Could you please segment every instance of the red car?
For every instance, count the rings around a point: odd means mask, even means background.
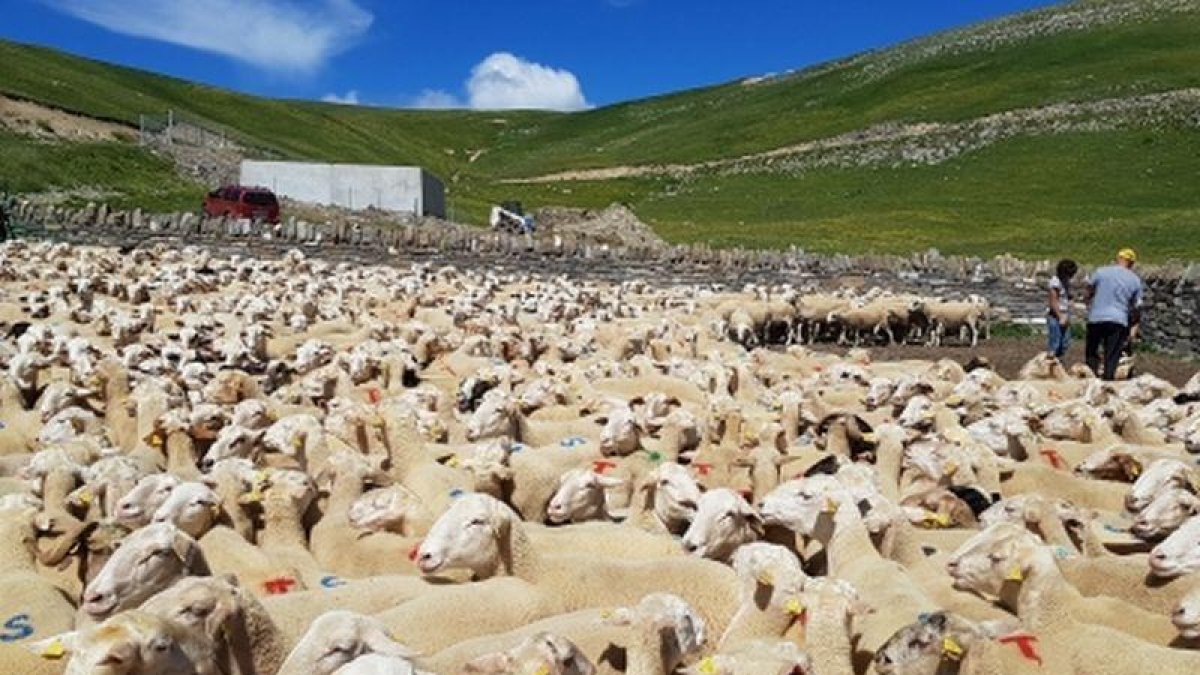
[[[280,219],[280,209],[278,201],[272,191],[266,188],[238,186],[227,186],[208,193],[203,204],[203,211],[205,215],[213,217],[247,218],[256,221],[264,221],[270,223],[278,223]]]

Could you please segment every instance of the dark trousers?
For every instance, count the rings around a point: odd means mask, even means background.
[[[1100,322],[1087,324],[1086,347],[1085,356],[1088,367],[1104,380],[1109,381],[1113,380],[1121,358],[1122,352],[1129,337],[1130,332],[1128,327],[1114,322]],[[1103,360],[1103,370],[1099,369]]]

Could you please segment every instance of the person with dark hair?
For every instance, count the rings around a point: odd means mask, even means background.
[[[0,191],[0,243],[10,238],[10,224],[12,207],[10,198]]]
[[[1089,368],[1104,380],[1109,381],[1113,380],[1123,352],[1132,334],[1135,335],[1140,321],[1140,310],[1144,294],[1142,280],[1132,271],[1138,259],[1134,249],[1126,248],[1118,252],[1116,264],[1097,270],[1088,282],[1087,300],[1089,308],[1086,347],[1086,361]]]
[[[1056,273],[1049,282],[1047,309],[1048,351],[1060,360],[1065,356],[1071,341],[1070,331],[1071,289],[1071,281],[1078,271],[1078,263],[1068,258],[1059,261],[1056,267]]]

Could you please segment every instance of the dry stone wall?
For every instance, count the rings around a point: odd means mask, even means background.
[[[276,257],[298,247],[308,255],[353,264],[450,264],[466,268],[483,266],[542,274],[612,281],[639,278],[662,284],[718,284],[735,288],[747,283],[790,283],[803,288],[862,287],[879,286],[949,298],[975,294],[987,297],[1006,319],[1036,322],[1042,318],[1045,286],[1054,266],[1050,261],[1028,261],[1005,255],[988,259],[942,255],[935,250],[908,256],[874,255],[858,256],[810,254],[798,248],[783,250],[716,249],[702,244],[674,245],[654,242],[623,247],[594,243],[577,236],[558,236],[533,239],[432,222],[394,225],[363,225],[308,222],[292,219],[274,226],[220,218],[203,218],[194,213],[155,214],[112,210],[103,205],[74,209],[20,203],[14,216],[27,237],[82,244],[121,246],[162,244],[172,246],[199,245],[221,252]],[[1150,345],[1182,355],[1200,355],[1200,264],[1171,265],[1139,269],[1147,283],[1144,337]]]

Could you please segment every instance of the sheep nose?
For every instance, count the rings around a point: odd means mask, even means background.
[[[1186,609],[1182,607],[1177,607],[1172,613],[1172,618],[1178,619],[1182,619],[1186,613]]]
[[[946,562],[946,569],[949,574],[953,575],[957,572],[958,566],[958,560],[950,560]]]
[[[207,472],[211,470],[214,464],[214,462],[210,457],[206,457],[200,460],[199,466],[202,471]]]
[[[93,590],[85,592],[83,600],[85,604],[100,604],[106,599],[107,595],[106,593]]]
[[[1150,552],[1150,559],[1155,561],[1162,562],[1166,560],[1166,554],[1156,548]]]
[[[682,546],[686,553],[693,553],[700,547],[696,543],[689,541],[683,541]]]

